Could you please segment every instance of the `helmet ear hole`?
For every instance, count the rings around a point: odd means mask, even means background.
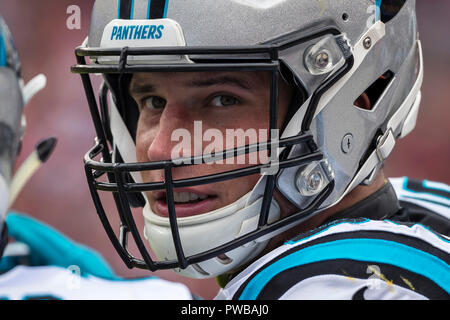
[[[384,0],[381,2],[380,9],[380,20],[384,23],[386,23],[391,20],[397,15],[404,5],[406,1],[407,0]]]
[[[358,108],[369,111],[373,110],[381,96],[382,96],[392,79],[394,74],[393,72],[388,70],[369,86],[354,102],[353,105]]]
[[[372,106],[370,100],[368,96],[364,91],[359,97],[355,100],[354,105],[355,106],[362,109],[367,110],[371,110]]]

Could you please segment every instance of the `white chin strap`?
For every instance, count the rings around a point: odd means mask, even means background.
[[[225,207],[203,214],[177,219],[179,232],[184,255],[189,256],[212,249],[229,242],[253,231],[257,228],[262,201],[262,197],[251,203],[247,204],[250,192],[235,202]],[[190,278],[210,278],[230,271],[249,261],[261,252],[267,244],[268,240],[257,240],[253,241],[217,257],[189,266],[185,269],[176,269],[174,271]],[[147,203],[143,211],[145,222],[144,234],[156,256],[162,261],[177,259],[168,217],[164,218],[155,214]],[[268,223],[278,220],[280,216],[280,207],[273,198],[270,209]]]

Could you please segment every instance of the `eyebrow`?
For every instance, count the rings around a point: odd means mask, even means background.
[[[217,85],[229,85],[238,87],[242,89],[248,90],[252,89],[250,83],[244,79],[240,77],[236,77],[231,75],[218,75],[220,76],[215,76],[203,78],[200,78],[189,81],[184,84],[188,87],[197,87],[201,88],[206,87]]]
[[[157,86],[148,83],[142,84],[137,83],[139,84],[134,84],[130,87],[129,92],[132,94],[141,94],[154,92]]]
[[[218,85],[229,85],[237,87],[242,89],[249,90],[253,89],[250,82],[245,79],[241,77],[237,77],[232,75],[220,75],[216,76],[206,76],[205,78],[201,78],[193,79],[183,83],[184,86],[188,87],[203,88]],[[137,94],[150,93],[155,91],[158,86],[148,82],[142,84],[138,83],[134,83],[130,89],[130,93]]]

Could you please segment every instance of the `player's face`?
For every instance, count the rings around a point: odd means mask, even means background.
[[[269,127],[270,74],[265,72],[199,72],[197,73],[139,73],[134,75],[130,85],[130,93],[139,106],[140,112],[136,136],[137,160],[141,162],[157,161],[204,154],[231,149],[248,144],[267,141],[268,125]],[[211,211],[225,206],[235,201],[250,191],[261,176],[258,174],[205,185],[174,190],[175,209],[178,217],[191,216]],[[208,164],[178,167],[172,170],[173,180],[209,175],[223,172],[261,163],[263,153],[259,153],[255,164],[255,154],[250,154],[240,158],[232,158]],[[168,216],[168,208],[164,191],[147,192],[147,195],[152,211],[161,216]],[[280,79],[278,127],[283,122],[291,97],[291,89]],[[141,172],[144,182],[164,181],[164,171],[155,170]]]

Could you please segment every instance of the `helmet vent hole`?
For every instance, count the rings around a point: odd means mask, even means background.
[[[353,103],[355,107],[368,111],[373,110],[376,106],[382,95],[384,94],[394,75],[392,71],[388,70],[369,86]]]
[[[381,2],[380,9],[380,20],[384,23],[386,23],[393,19],[397,15],[404,5],[406,1],[407,0],[384,0]]]
[[[216,259],[221,263],[225,265],[229,264],[234,260],[230,258],[226,255],[224,254],[222,254],[216,257]]]

